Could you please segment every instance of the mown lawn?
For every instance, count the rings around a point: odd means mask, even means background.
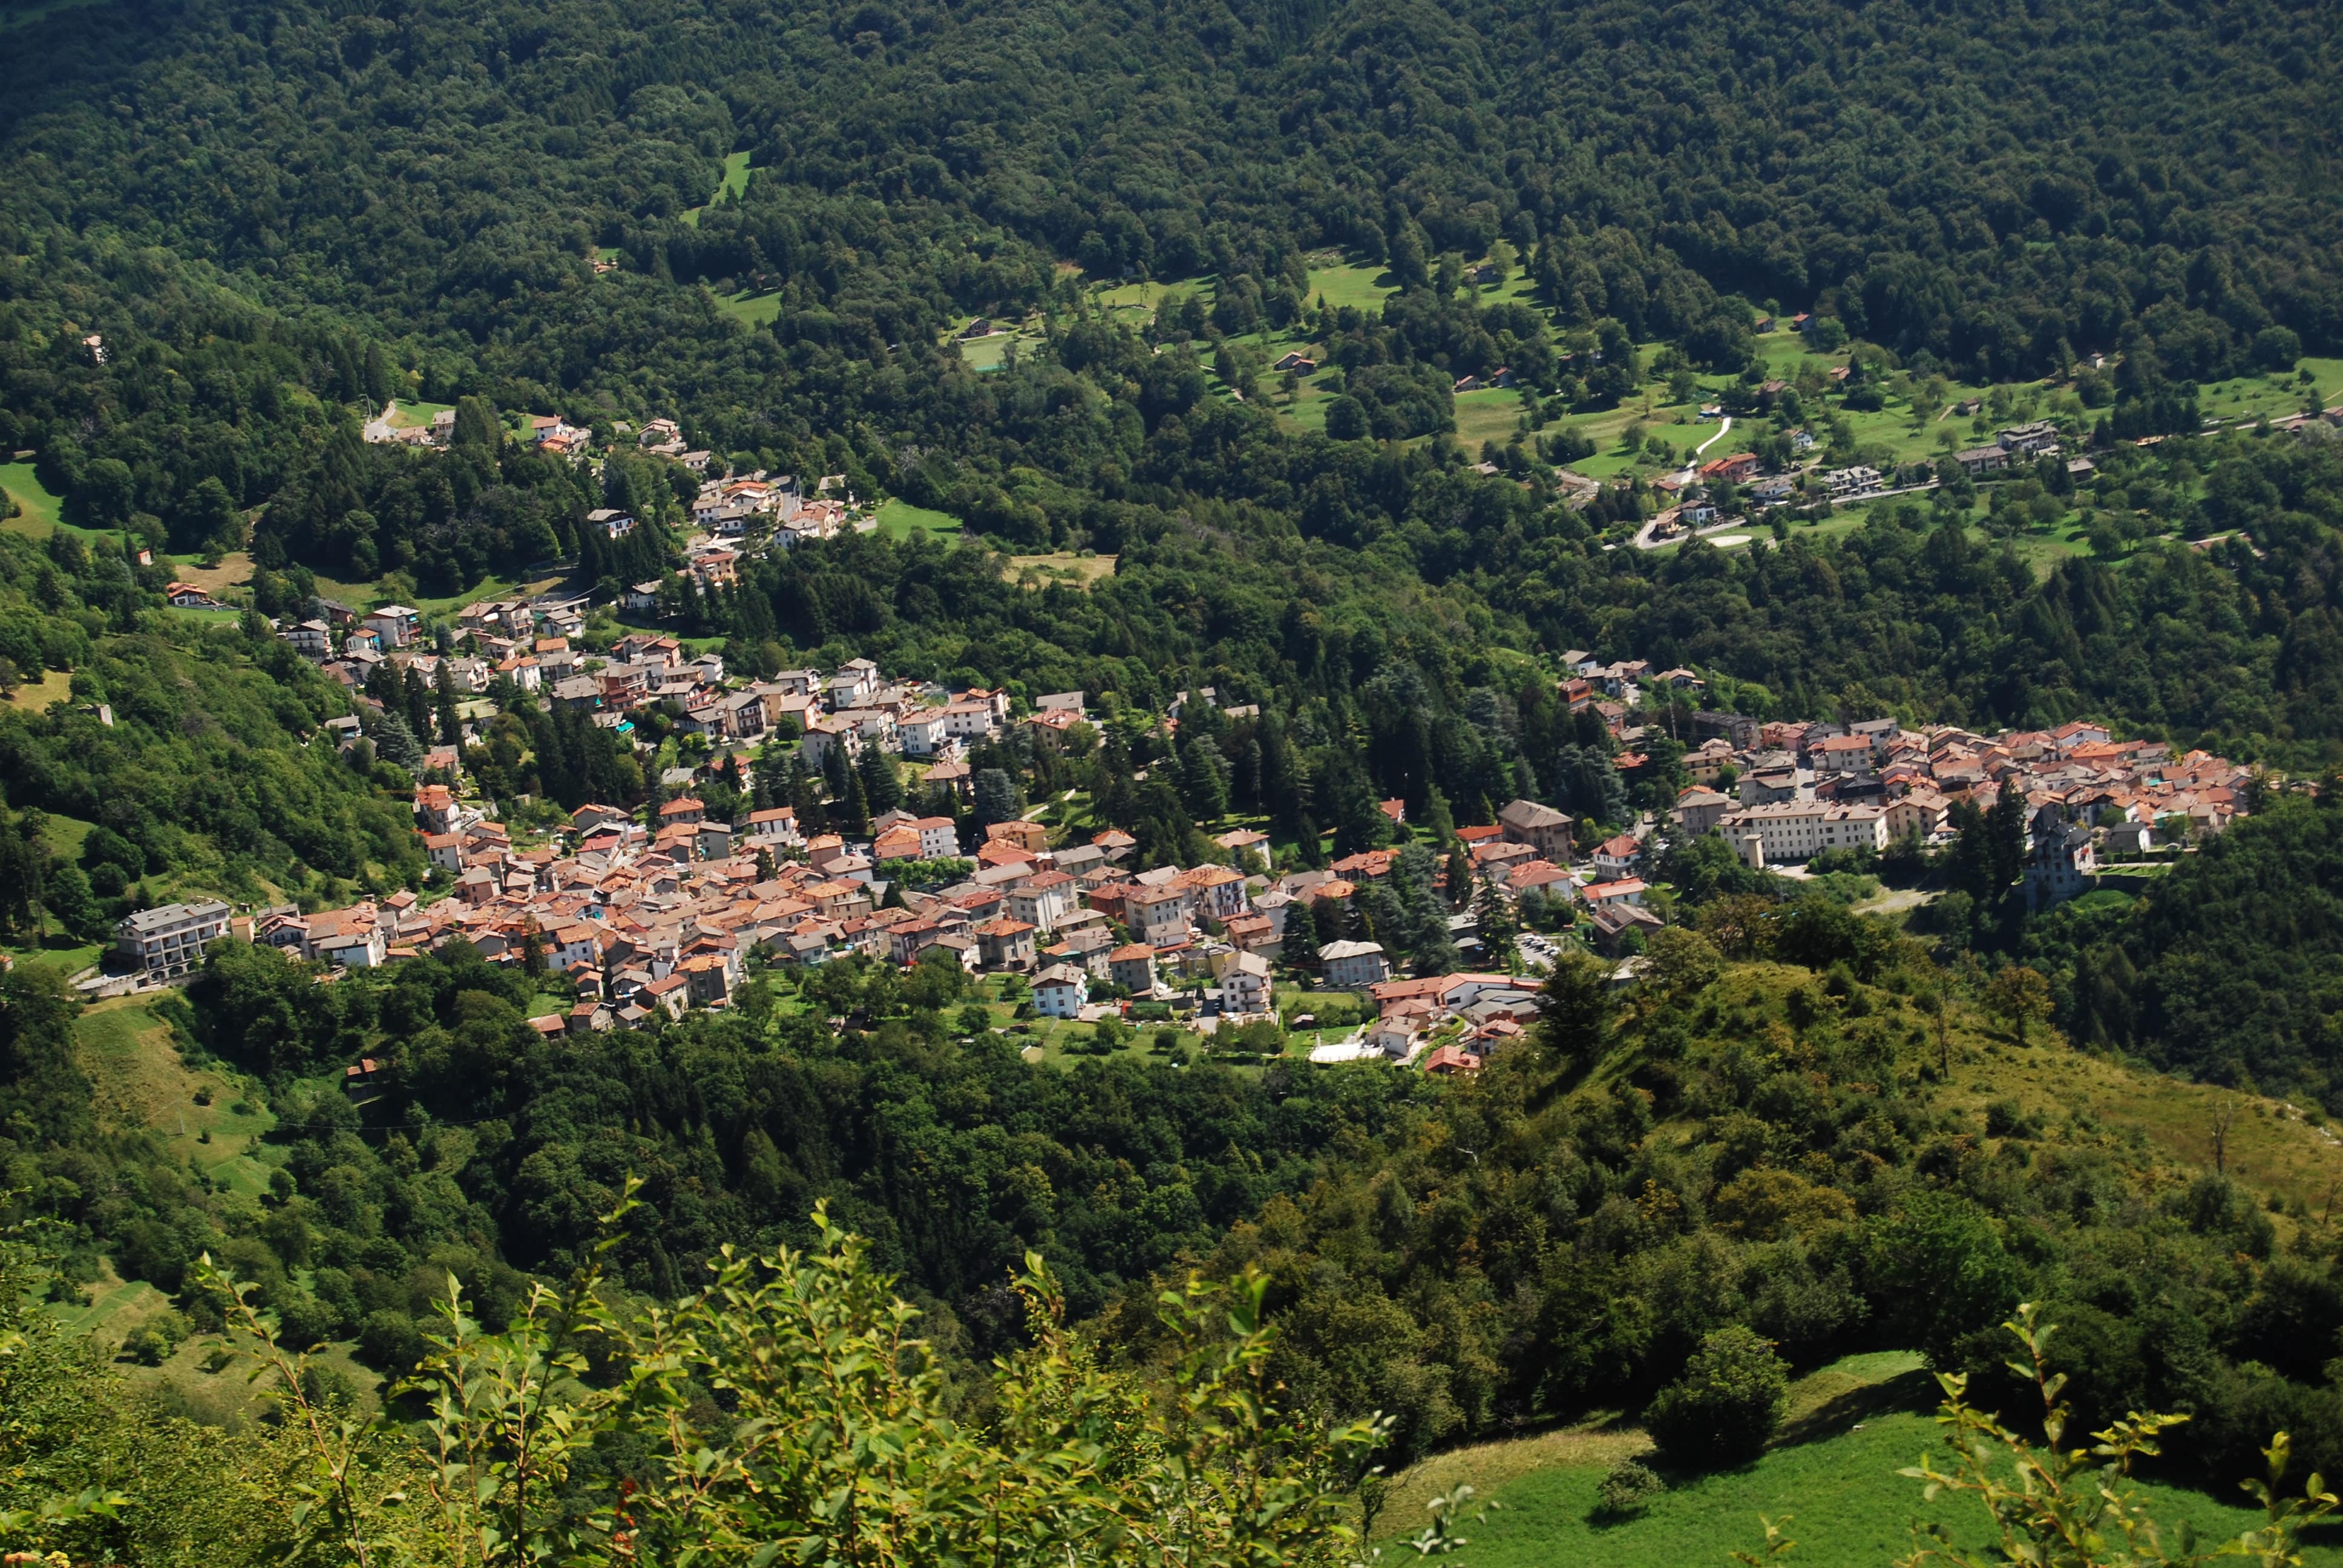
[[[1379,309],[1385,299],[1398,291],[1397,280],[1381,265],[1344,261],[1312,266],[1309,269],[1310,297],[1312,302],[1322,299],[1331,309],[1349,307],[1364,310]]]
[[[713,297],[719,312],[753,330],[769,323],[778,317],[783,297],[778,290],[760,294],[742,293]]]
[[[1518,427],[1523,412],[1520,393],[1512,389],[1492,388],[1458,394],[1454,398],[1456,436],[1476,455],[1483,442],[1493,440],[1502,446],[1507,443]]]
[[[20,673],[20,682],[1,699],[21,709],[32,712],[43,712],[52,702],[67,700],[71,694],[71,674],[64,671],[45,670],[29,674]]]
[[[1948,1496],[1926,1504],[1919,1483],[1896,1473],[1932,1451],[1945,1461],[1933,1417],[1914,1412],[1879,1416],[1825,1440],[1773,1451],[1749,1467],[1690,1481],[1663,1494],[1639,1517],[1614,1523],[1595,1520],[1596,1489],[1607,1466],[1589,1463],[1542,1469],[1497,1490],[1498,1509],[1467,1530],[1474,1568],[1553,1568],[1564,1563],[1603,1564],[1604,1568],[1670,1568],[1727,1563],[1731,1551],[1762,1549],[1763,1517],[1793,1519],[1785,1531],[1798,1544],[1788,1560],[1801,1568],[1880,1568],[1910,1553],[1916,1520],[1946,1524],[1961,1546],[1982,1552],[1992,1542],[1989,1522],[1974,1500]],[[2260,1513],[2164,1484],[2140,1483],[2147,1507],[2168,1528],[2186,1519],[2204,1535],[2217,1540],[2257,1524]],[[2331,1534],[2304,1554],[2307,1563],[2343,1563]]]
[[[962,520],[945,512],[916,507],[905,501],[891,498],[880,505],[876,516],[880,529],[892,539],[903,540],[919,532],[935,536],[957,536],[962,528]]]

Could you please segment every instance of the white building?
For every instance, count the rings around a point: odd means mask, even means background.
[[[1059,1019],[1073,1019],[1087,1000],[1088,976],[1081,967],[1061,963],[1045,970],[1032,982],[1035,1010],[1042,1016]]]
[[[961,854],[958,832],[952,819],[946,817],[930,817],[913,819],[904,825],[917,831],[920,835],[921,858],[930,859],[955,858]]]
[[[2029,910],[2040,910],[2076,896],[2097,884],[2096,848],[2090,828],[2078,824],[2066,826],[2062,819],[2036,822],[2025,869],[2025,885]]]
[[[1272,1010],[1273,991],[1270,964],[1266,959],[1252,951],[1233,954],[1220,976],[1223,1010],[1230,1014],[1262,1014]]]
[[[321,961],[351,970],[380,967],[387,960],[387,941],[379,926],[368,926],[361,930],[345,930],[314,943],[314,956]]]
[[[1321,946],[1319,959],[1327,983],[1339,988],[1353,988],[1380,983],[1389,978],[1390,970],[1383,950],[1379,943],[1348,940],[1341,940]]]
[[[947,734],[957,739],[986,739],[995,733],[998,728],[998,719],[991,704],[980,701],[956,701],[946,706],[942,710]]]
[[[749,819],[749,841],[760,848],[802,842],[793,809],[784,807],[751,811]]]
[[[948,720],[941,708],[914,711],[902,717],[897,723],[897,734],[903,755],[917,757],[930,756],[948,744],[950,737]]]
[[[841,666],[831,675],[827,683],[829,701],[833,709],[851,709],[877,691],[880,684],[879,667],[868,658],[855,658]]]
[[[117,950],[150,978],[174,978],[190,973],[201,963],[205,945],[226,935],[230,906],[218,900],[192,904],[176,903],[135,912],[124,920],[117,928]]]
[[[419,628],[419,611],[410,607],[392,603],[371,612],[365,618],[364,625],[377,631],[384,649],[407,647],[414,641]]]
[[[1190,910],[1186,894],[1177,888],[1165,887],[1133,891],[1125,900],[1125,923],[1138,940],[1158,947],[1176,944],[1187,939]]]
[[[307,620],[297,624],[285,636],[296,651],[311,659],[322,662],[331,656],[333,646],[333,629],[323,620]]]
[[[1886,814],[1881,808],[1863,805],[1840,806],[1816,801],[1790,800],[1748,808],[1723,818],[1722,827],[1729,840],[1752,833],[1761,836],[1764,858],[1770,862],[1805,861],[1828,849],[1866,847],[1882,851],[1888,846]]]

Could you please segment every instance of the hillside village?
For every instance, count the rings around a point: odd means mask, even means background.
[[[730,1004],[755,965],[817,966],[847,957],[1005,977],[1036,1018],[1089,1023],[1143,1010],[1208,1033],[1284,1020],[1310,988],[1356,993],[1374,1017],[1316,1058],[1411,1060],[1433,1072],[1470,1070],[1534,1021],[1537,977],[1566,945],[1603,953],[1625,979],[1672,912],[1663,862],[1685,841],[1714,835],[1745,869],[1796,880],[1810,864],[1869,867],[1894,847],[1944,848],[1966,806],[1983,812],[2013,789],[2025,804],[2025,901],[2040,910],[2093,887],[2105,861],[2148,859],[2221,831],[2247,804],[2253,784],[2244,767],[2077,721],[2050,731],[1986,734],[1895,721],[1766,721],[1710,708],[1699,672],[1567,651],[1554,689],[1568,711],[1597,719],[1624,781],[1642,782],[1659,751],[1681,788],[1624,821],[1598,824],[1524,798],[1430,846],[1451,857],[1439,889],[1454,957],[1484,959],[1477,928],[1493,911],[1512,932],[1492,970],[1405,975],[1413,955],[1377,940],[1361,893],[1393,876],[1398,848],[1370,849],[1322,863],[1250,828],[1220,832],[1204,863],[1142,866],[1132,836],[980,809],[970,756],[1016,731],[1028,754],[1098,722],[1084,691],[1040,696],[891,678],[869,658],[751,678],[659,628],[684,596],[731,589],[745,559],[876,525],[836,477],[718,476],[670,419],[608,436],[703,475],[678,569],[598,607],[589,593],[478,599],[439,622],[395,602],[365,611],[320,597],[277,635],[350,691],[358,714],[327,722],[327,738],[347,751],[367,744],[386,709],[375,694],[385,669],[452,699],[461,740],[424,751],[413,806],[432,881],[337,910],[174,903],[122,921],[113,984],[176,980],[199,968],[206,942],[232,934],[337,971],[376,968],[450,943],[553,977],[574,1005],[535,1020],[545,1033],[601,1030]],[[669,769],[645,809],[588,802],[551,830],[506,826],[466,758],[514,703],[578,714],[652,764],[668,737],[692,744],[693,765]],[[1637,535],[1648,547],[1715,524],[1733,511],[1936,480],[1864,468],[1765,476],[1814,446],[1795,430],[1770,457],[1735,452],[1654,482],[1667,507]],[[774,769],[799,780],[844,778],[871,752],[905,769],[904,808],[880,811],[854,836],[801,822]],[[2036,420],[1947,460],[1976,478],[2053,462],[2079,476],[2090,463],[2062,455],[2057,427]],[[600,448],[590,433],[540,417],[528,432],[542,449],[583,464]],[[453,416],[398,427],[386,415],[367,427],[368,440],[443,444]],[[634,532],[637,519],[607,507],[585,520],[613,542]],[[1170,735],[1188,701],[1218,706],[1207,689],[1182,695],[1152,723]],[[1398,843],[1418,841],[1401,800],[1381,804]],[[1300,946],[1287,941],[1297,907],[1309,912]],[[1767,382],[1752,394],[1765,407],[1788,388]]]
[[[2014,789],[2026,803],[2027,902],[2041,908],[2092,887],[2104,858],[2142,859],[2219,832],[2249,803],[2248,770],[2218,758],[2116,737],[2097,723],[1993,735],[1896,722],[1770,722],[1696,707],[1706,684],[1697,673],[1571,651],[1555,689],[1571,709],[1598,717],[1631,778],[1664,737],[1646,712],[1691,713],[1674,803],[1612,832],[1528,799],[1454,831],[1444,893],[1458,953],[1478,957],[1477,921],[1493,908],[1524,930],[1507,972],[1403,975],[1361,918],[1362,890],[1392,875],[1399,849],[1369,849],[1315,867],[1251,829],[1219,833],[1216,860],[1138,869],[1128,832],[1053,830],[1031,814],[980,821],[967,758],[1021,726],[1033,744],[1056,744],[1095,719],[1081,691],[1022,702],[1000,690],[892,680],[870,659],[751,680],[654,632],[629,633],[596,656],[571,642],[580,607],[558,598],[469,606],[453,652],[422,652],[412,611],[386,606],[313,655],[357,675],[367,659],[447,666],[627,733],[655,707],[706,744],[699,767],[673,769],[649,808],[584,804],[553,832],[519,841],[467,780],[462,748],[435,748],[414,796],[415,825],[435,869],[430,885],[329,910],[172,904],[124,920],[117,957],[137,980],[169,980],[195,970],[206,942],[230,934],[340,971],[373,968],[458,941],[494,963],[525,965],[566,982],[575,1005],[535,1021],[545,1033],[601,1030],[730,1004],[755,965],[817,966],[853,955],[901,967],[945,961],[971,975],[1015,977],[1037,1018],[1089,1022],[1151,1005],[1203,1032],[1279,1019],[1281,987],[1353,991],[1370,1000],[1375,1019],[1318,1060],[1372,1057],[1467,1071],[1534,1022],[1537,978],[1564,944],[1583,944],[1634,972],[1635,953],[1665,922],[1662,863],[1673,844],[1715,834],[1745,867],[1798,877],[1817,858],[1865,865],[1897,843],[1943,847],[1963,803],[1984,810]],[[789,752],[807,771],[881,752],[907,769],[907,808],[877,814],[866,836],[804,830],[792,806],[756,807],[755,772]],[[737,813],[713,811],[697,791],[720,781]],[[361,719],[328,727],[345,749],[364,743]],[[1305,946],[1286,944],[1297,906],[1310,911]],[[1381,810],[1406,840],[1405,805],[1392,799]]]

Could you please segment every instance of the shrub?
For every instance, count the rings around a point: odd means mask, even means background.
[[[1665,1490],[1665,1483],[1658,1474],[1636,1460],[1625,1459],[1612,1467],[1598,1485],[1598,1512],[1606,1516],[1624,1518],[1641,1513],[1652,1499]]]
[[[1986,1131],[1988,1136],[1999,1138],[2030,1139],[2039,1135],[2039,1127],[2036,1120],[2027,1114],[2020,1104],[2014,1100],[2003,1099],[1989,1102],[1985,1109]]]
[[[358,1333],[358,1354],[373,1368],[393,1376],[403,1374],[422,1360],[428,1349],[420,1331],[407,1313],[387,1308],[367,1314]]]
[[[1787,1372],[1769,1343],[1745,1326],[1734,1325],[1707,1334],[1678,1379],[1662,1389],[1646,1408],[1645,1426],[1670,1461],[1695,1468],[1710,1468],[1754,1459],[1778,1428],[1786,1402]]]
[[[306,1348],[331,1341],[340,1326],[339,1315],[332,1306],[307,1292],[295,1289],[283,1292],[275,1302],[279,1318],[279,1334],[287,1344]]]

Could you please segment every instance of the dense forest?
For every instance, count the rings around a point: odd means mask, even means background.
[[[387,763],[379,774],[350,764],[322,732],[325,719],[350,711],[350,699],[259,625],[196,627],[156,612],[166,571],[136,565],[110,542],[59,530],[39,544],[19,534],[0,535],[0,686],[70,670],[66,699],[0,710],[0,932],[32,932],[46,909],[77,941],[105,941],[126,908],[144,906],[144,878],[195,877],[221,891],[259,900],[270,884],[297,893],[347,880],[420,876],[423,859],[408,808],[397,798],[412,775]],[[90,825],[76,843],[54,840],[44,827],[50,814]]]
[[[2186,859],[2147,896],[2129,902],[2057,911],[2025,937],[2028,957],[2060,981],[2066,1025],[2080,1043],[2123,1050],[2175,1071],[2333,1104],[2343,1059],[2336,1034],[2338,974],[2343,968],[2343,925],[2335,913],[2343,866],[2342,823],[2330,791],[2317,801],[2281,800]]]

